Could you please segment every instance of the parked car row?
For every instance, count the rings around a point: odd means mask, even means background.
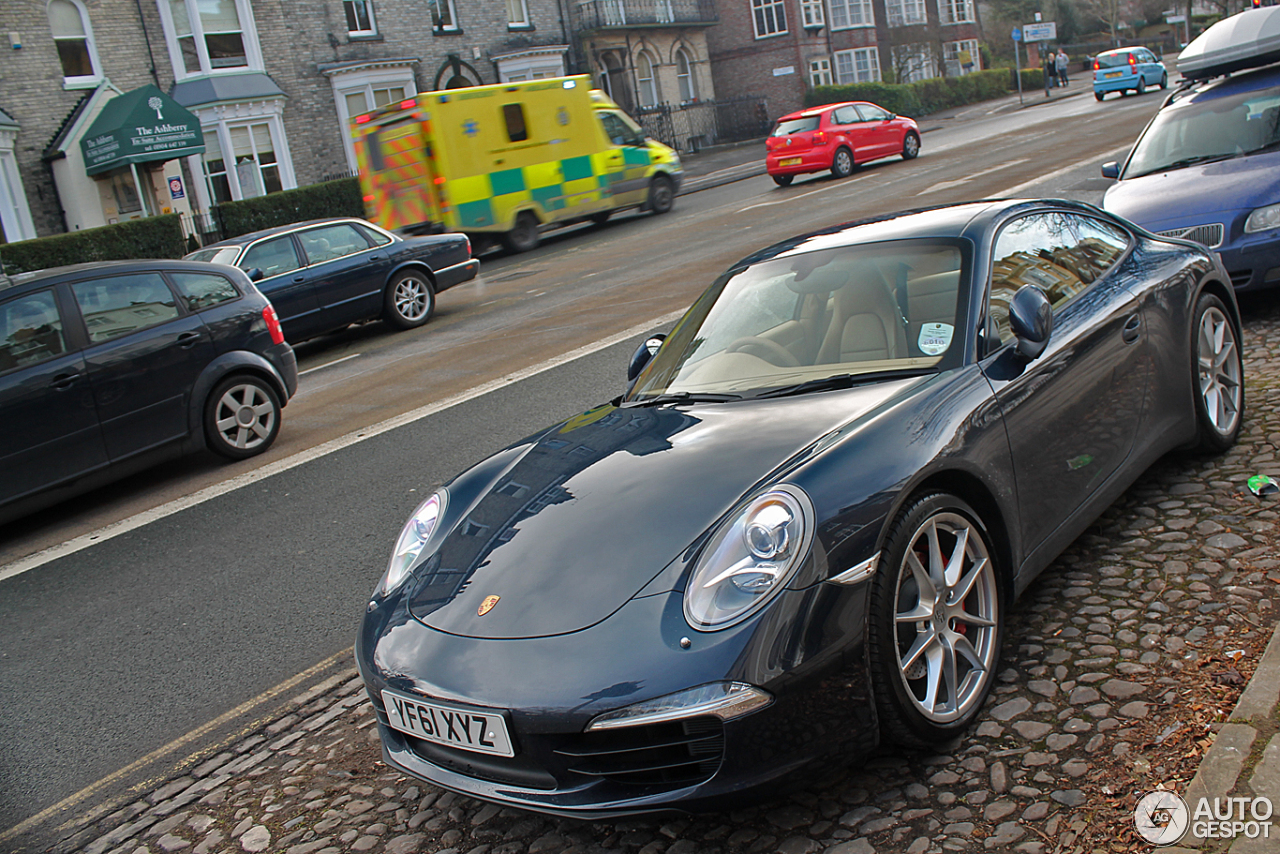
[[[358,322],[381,319],[398,330],[419,327],[431,318],[437,293],[475,277],[479,265],[464,234],[444,234],[405,239],[359,219],[329,219],[270,229],[214,244],[177,261],[134,261],[75,265],[0,279],[0,436],[0,522],[22,515],[172,457],[205,448],[233,461],[266,452],[280,432],[282,411],[298,387],[297,361],[291,344]]]

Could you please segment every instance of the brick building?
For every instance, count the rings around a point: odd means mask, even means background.
[[[719,25],[707,31],[711,67],[717,92],[723,97],[756,94],[767,96],[769,114],[774,118],[802,107],[805,92],[813,86],[875,81],[906,82],[961,74],[980,69],[981,30],[976,0],[718,0]]]

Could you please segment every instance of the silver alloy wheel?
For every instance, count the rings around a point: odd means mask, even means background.
[[[904,141],[904,148],[903,153],[904,159],[912,159],[916,157],[919,152],[920,144],[919,138],[913,133],[908,133]]]
[[[250,451],[272,440],[277,414],[276,404],[259,385],[252,382],[241,382],[229,387],[218,400],[213,411],[213,420],[222,441],[232,448]]]
[[[965,717],[984,696],[998,653],[997,611],[999,596],[994,568],[980,530],[959,513],[941,512],[928,517],[913,534],[898,575],[894,604],[895,640],[899,676],[913,705],[932,723],[945,724]]]
[[[411,274],[401,276],[396,282],[393,295],[394,310],[406,321],[415,322],[421,319],[428,313],[431,303],[430,285],[421,276]]]
[[[854,167],[854,162],[851,153],[846,149],[842,147],[836,151],[833,162],[832,171],[835,176],[843,178],[852,174]]]
[[[1202,313],[1197,336],[1197,358],[1199,386],[1206,416],[1219,434],[1228,435],[1234,431],[1240,417],[1241,391],[1240,363],[1234,329],[1229,319],[1215,306],[1211,306]]]

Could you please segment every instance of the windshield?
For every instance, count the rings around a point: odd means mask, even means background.
[[[228,247],[214,247],[198,250],[185,256],[183,260],[188,260],[228,264],[233,264],[240,251],[240,247],[236,246]]]
[[[1280,139],[1276,124],[1280,118],[1280,91],[1269,89],[1242,93],[1210,100],[1186,101],[1170,106],[1159,113],[1137,144],[1122,177],[1129,178],[1202,162],[1247,154],[1274,146]]]
[[[774,138],[818,129],[820,122],[820,115],[814,115],[799,118],[780,121],[771,134]]]
[[[935,371],[950,354],[956,362],[963,351],[963,333],[957,335],[961,282],[968,280],[967,257],[958,244],[927,240],[907,240],[833,248],[773,259],[726,274],[696,302],[639,377],[627,400],[641,401],[661,395],[728,394],[750,396],[775,389],[837,377],[851,378],[891,371]]]

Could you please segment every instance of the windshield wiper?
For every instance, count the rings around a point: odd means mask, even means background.
[[[932,369],[923,368],[887,370],[855,374],[840,374],[773,389],[754,396],[754,398],[767,398],[791,396],[820,391],[850,388],[856,385],[889,380],[922,376],[932,372]]]
[[[1130,177],[1140,177],[1162,171],[1183,168],[1194,165],[1221,161],[1237,157],[1239,153],[1221,153],[1209,155],[1199,155],[1181,159],[1154,169]]]
[[[692,393],[684,391],[674,393],[662,394],[649,398],[621,402],[621,408],[629,408],[696,403],[716,403],[742,399],[742,395],[727,393]]]

